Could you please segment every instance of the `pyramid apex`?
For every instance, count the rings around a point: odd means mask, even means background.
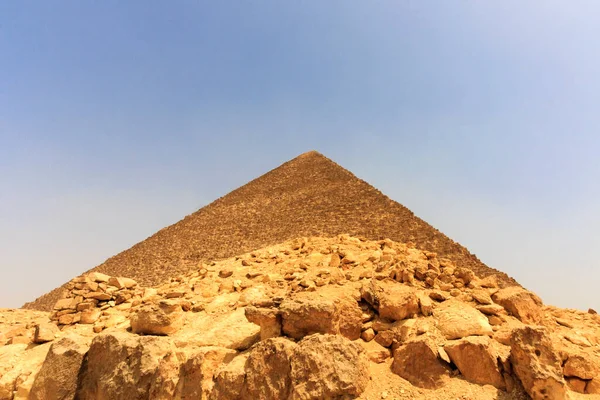
[[[323,157],[323,155],[317,151],[315,150],[311,150],[301,154],[296,158],[304,158],[314,156],[319,156]]]

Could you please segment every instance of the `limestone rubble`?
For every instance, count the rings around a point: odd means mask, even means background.
[[[300,238],[227,259],[190,266],[191,272],[155,288],[144,288],[128,277],[114,277],[95,272],[72,280],[65,297],[57,302],[52,313],[18,310],[0,310],[0,399],[172,399],[306,399],[329,398],[399,399],[527,399],[600,398],[600,318],[596,313],[547,307],[536,295],[519,287],[499,288],[493,277],[479,278],[470,270],[432,253],[389,240],[373,241],[342,235],[331,238]]]

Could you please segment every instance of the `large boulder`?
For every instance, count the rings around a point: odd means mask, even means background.
[[[262,308],[250,306],[245,308],[245,315],[247,320],[260,326],[260,337],[262,341],[270,338],[281,336],[281,332],[282,326],[280,313],[276,309],[266,308]]]
[[[498,356],[496,349],[492,346],[492,340],[486,336],[472,336],[448,343],[443,347],[450,359],[457,367],[466,380],[475,383],[483,385],[489,384],[494,386],[499,389],[506,390],[506,385],[501,371],[499,367]]]
[[[49,350],[51,344],[48,343],[31,347],[26,344],[14,344],[0,347],[0,399],[26,399],[29,394],[35,378],[43,363]]]
[[[242,397],[250,399],[263,399],[268,400],[287,399],[291,391],[291,367],[290,360],[297,344],[285,338],[272,338],[258,343],[252,350],[245,365],[246,376],[244,389],[242,393]]]
[[[211,346],[196,348],[185,354],[185,360],[180,368],[176,392],[179,397],[183,399],[206,399],[210,394],[214,385],[213,378],[218,368],[223,364],[230,362],[235,356],[238,353],[234,350],[218,347]]]
[[[145,305],[131,315],[130,319],[132,332],[134,333],[156,335],[169,335],[175,333],[183,326],[184,320],[184,314],[180,304],[172,300],[163,300],[158,303]]]
[[[402,320],[411,317],[419,313],[419,301],[416,294],[416,290],[408,286],[391,280],[381,281],[372,280],[368,283],[364,284],[361,290],[361,294],[362,298],[378,310],[380,317],[393,320]]]
[[[56,325],[52,323],[40,323],[35,326],[34,338],[33,342],[39,344],[49,342],[54,340],[60,331]]]
[[[391,323],[386,320],[375,319],[372,324],[373,328],[378,332],[374,339],[379,344],[384,347],[390,347],[394,350],[400,345],[413,337],[417,336],[418,330],[418,319],[413,319],[409,319],[398,321]]]
[[[300,339],[308,335],[316,333],[324,334],[329,333],[334,334],[338,331],[336,311],[335,305],[333,299],[324,299],[318,298],[314,299],[306,298],[298,298],[294,299],[287,299],[279,306],[282,313],[282,329],[285,334],[295,339]]]
[[[237,310],[224,314],[216,316],[206,315],[194,315],[188,319],[188,325],[183,330],[172,336],[177,346],[182,348],[192,346],[200,347],[209,346],[214,346],[237,350],[244,350],[249,348],[255,343],[260,340],[261,330],[260,326],[250,322],[246,317],[244,308],[238,308]]]
[[[491,335],[493,332],[487,317],[479,311],[469,305],[456,300],[449,300],[438,306],[433,312],[434,318],[436,319],[438,328],[447,339],[459,339],[468,336]]]
[[[438,347],[434,339],[426,335],[423,335],[409,341],[405,344],[394,351],[392,364],[391,368],[392,372],[411,382],[414,385],[423,388],[433,389],[443,386],[450,374],[450,369],[448,364],[439,357]]]
[[[108,281],[108,285],[116,287],[120,289],[124,289],[124,288],[128,289],[137,286],[137,282],[134,280],[130,278],[122,277],[110,277]]]
[[[514,330],[510,340],[511,348],[511,362],[515,373],[522,383],[524,388],[533,400],[543,399],[547,400],[564,399],[566,394],[566,386],[562,373],[561,360],[554,349],[550,338],[543,328],[527,326]]]
[[[130,334],[126,332],[114,332],[97,335],[93,340],[81,373],[80,383],[77,390],[77,397],[82,400],[129,399],[148,398],[150,393],[163,393],[162,399],[173,393],[164,393],[166,388],[174,387],[173,382],[165,382],[164,376],[175,376],[165,372],[164,368],[178,369],[178,365],[170,362],[161,362],[172,360],[172,355],[175,349],[170,339],[156,336],[139,336]],[[162,398],[156,394],[153,398]]]
[[[338,326],[339,334],[351,340],[355,340],[360,338],[363,318],[363,313],[358,304],[357,300],[349,295],[341,295],[335,299],[336,311],[339,319]]]
[[[592,353],[590,352],[581,352],[581,353],[569,355],[563,367],[563,374],[567,377],[576,377],[585,380],[590,380],[594,378],[600,377],[600,358]]]
[[[234,358],[230,363],[221,365],[215,373],[214,380],[214,386],[209,397],[210,400],[219,400],[242,399],[244,398],[240,395],[243,393],[246,375],[245,365],[249,355],[248,353],[243,353]]]
[[[362,321],[362,311],[358,305],[358,302],[348,295],[343,294],[326,296],[312,293],[300,293],[293,298],[284,300],[280,306],[282,318],[282,330],[286,335],[295,339],[300,339],[306,336],[317,333],[324,334],[340,334],[352,340],[358,339],[361,333]]]
[[[291,375],[292,387],[291,399],[342,398],[351,398],[358,397],[366,388],[369,381],[369,363],[362,347],[358,344],[350,341],[342,336],[332,335],[311,335],[302,340],[294,350],[291,360]]]
[[[391,354],[390,349],[382,346],[374,340],[369,342],[361,341],[359,342],[365,351],[367,358],[372,362],[380,364],[384,362],[390,358]]]
[[[585,392],[587,394],[600,394],[600,377],[596,377],[590,381],[588,381],[586,385]]]
[[[516,317],[524,323],[529,324],[535,324],[541,321],[542,315],[542,301],[538,296],[520,287],[515,287],[501,289],[495,293],[492,297],[494,301],[505,308],[508,312]]]
[[[85,356],[90,346],[91,339],[80,335],[67,335],[52,344],[32,387],[29,398],[42,400],[47,399],[67,399],[74,398],[76,392],[78,375],[82,365]]]
[[[159,358],[158,365],[156,368],[152,378],[152,382],[146,398],[153,400],[169,400],[177,397],[177,391],[180,374],[181,361],[180,356],[182,355],[172,351],[170,351],[161,358]],[[200,385],[202,382],[198,382]]]

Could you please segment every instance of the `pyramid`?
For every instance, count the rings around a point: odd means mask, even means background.
[[[164,228],[145,240],[110,258],[92,270],[115,276],[131,277],[144,286],[154,286],[187,272],[200,262],[226,258],[299,237],[320,236],[329,237],[344,233],[372,240],[388,238],[400,242],[413,242],[417,248],[434,252],[453,261],[456,265],[468,267],[481,277],[496,275],[501,286],[518,285],[513,279],[502,273],[485,265],[465,248],[413,214],[409,209],[392,200],[370,185],[315,150],[301,155],[239,188],[170,226]],[[64,285],[23,306],[28,309],[50,310],[63,293]]]

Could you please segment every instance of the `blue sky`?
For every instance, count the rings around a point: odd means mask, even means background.
[[[484,2],[358,1],[97,1],[0,1],[0,302],[0,307],[15,307],[51,289],[296,155],[313,148],[335,160],[467,247],[489,265],[508,273],[549,303],[565,307],[600,308],[596,292],[600,274],[596,251],[599,247],[600,143],[600,7],[597,2],[519,1]]]

